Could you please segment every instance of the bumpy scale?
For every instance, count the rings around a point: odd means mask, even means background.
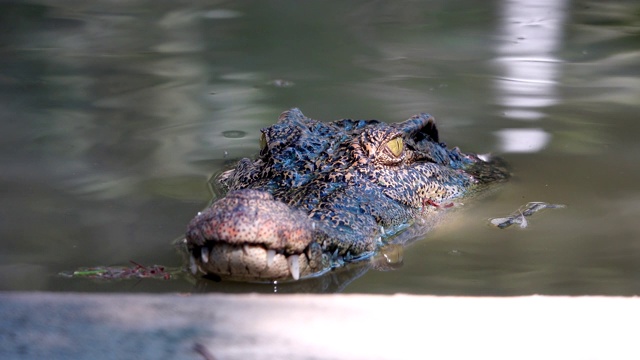
[[[299,109],[292,109],[283,113],[276,124],[262,130],[261,151],[257,160],[242,159],[235,168],[222,174],[217,180],[229,193],[193,218],[185,235],[193,272],[201,272],[224,279],[262,281],[296,279],[318,275],[342,264],[368,258],[383,244],[385,238],[424,214],[424,205],[446,203],[467,194],[481,184],[505,179],[508,175],[503,168],[482,160],[473,154],[464,154],[457,148],[449,149],[440,141],[433,116],[422,113],[400,123],[388,124],[375,120],[355,120],[347,119],[324,123],[305,117]]]

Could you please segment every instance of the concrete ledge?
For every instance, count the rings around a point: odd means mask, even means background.
[[[580,297],[551,297],[539,296],[504,298],[473,298],[400,295],[390,296],[352,295],[145,295],[54,293],[0,293],[0,359],[206,359],[193,348],[198,344],[209,351],[215,359],[516,359],[639,359],[638,328],[640,321],[640,298]]]

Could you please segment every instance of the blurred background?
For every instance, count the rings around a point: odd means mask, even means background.
[[[38,0],[0,3],[0,290],[176,292],[205,291],[278,291],[275,286],[214,283],[198,284],[186,274],[170,281],[156,280],[101,282],[63,277],[57,274],[85,266],[127,265],[129,260],[180,268],[183,260],[170,243],[182,235],[189,220],[211,200],[208,179],[243,157],[257,155],[260,129],[274,123],[281,112],[294,106],[315,119],[374,118],[390,122],[403,120],[418,112],[428,112],[437,117],[442,140],[467,152],[498,154],[510,163],[515,177],[492,195],[466,207],[462,213],[405,251],[404,266],[395,271],[358,273],[331,290],[290,290],[470,295],[579,294],[640,295],[640,169],[638,165],[640,118],[640,5],[637,1],[531,0],[332,1],[178,1],[148,0],[114,1]],[[500,230],[488,225],[488,218],[506,216],[531,200],[567,204],[566,209],[550,210],[530,218],[526,230],[516,227]]]

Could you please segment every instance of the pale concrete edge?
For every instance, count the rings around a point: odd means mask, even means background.
[[[508,297],[451,297],[404,295],[299,295],[215,294],[191,295],[51,293],[45,292],[0,292],[0,359],[83,359],[131,358],[142,359],[205,359],[193,349],[198,344],[211,352],[216,359],[405,359],[409,358],[566,359],[638,359],[637,330],[640,319],[640,299],[636,297],[611,297],[595,296],[573,297],[538,296]]]

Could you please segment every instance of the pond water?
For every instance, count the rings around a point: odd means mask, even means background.
[[[468,0],[418,2],[180,1],[136,0],[123,3],[42,0],[0,4],[0,290],[175,292],[208,291],[314,291],[478,295],[579,294],[640,295],[640,137],[640,5],[635,1],[506,0],[477,2]],[[180,268],[183,260],[170,243],[182,235],[189,220],[211,200],[207,179],[240,158],[258,154],[259,129],[274,123],[281,111],[296,106],[313,118],[330,120],[347,117],[399,121],[424,110],[437,117],[442,139],[467,151],[499,154],[511,165],[514,178],[495,192],[473,204],[405,251],[403,267],[393,271],[353,271],[339,286],[319,287],[311,280],[301,287],[198,282],[184,274],[170,281],[152,279],[104,282],[63,277],[57,274],[87,266],[127,265],[129,261]],[[505,216],[531,200],[565,204],[566,208],[542,212],[528,219],[528,226],[500,230],[488,225],[488,218]]]

